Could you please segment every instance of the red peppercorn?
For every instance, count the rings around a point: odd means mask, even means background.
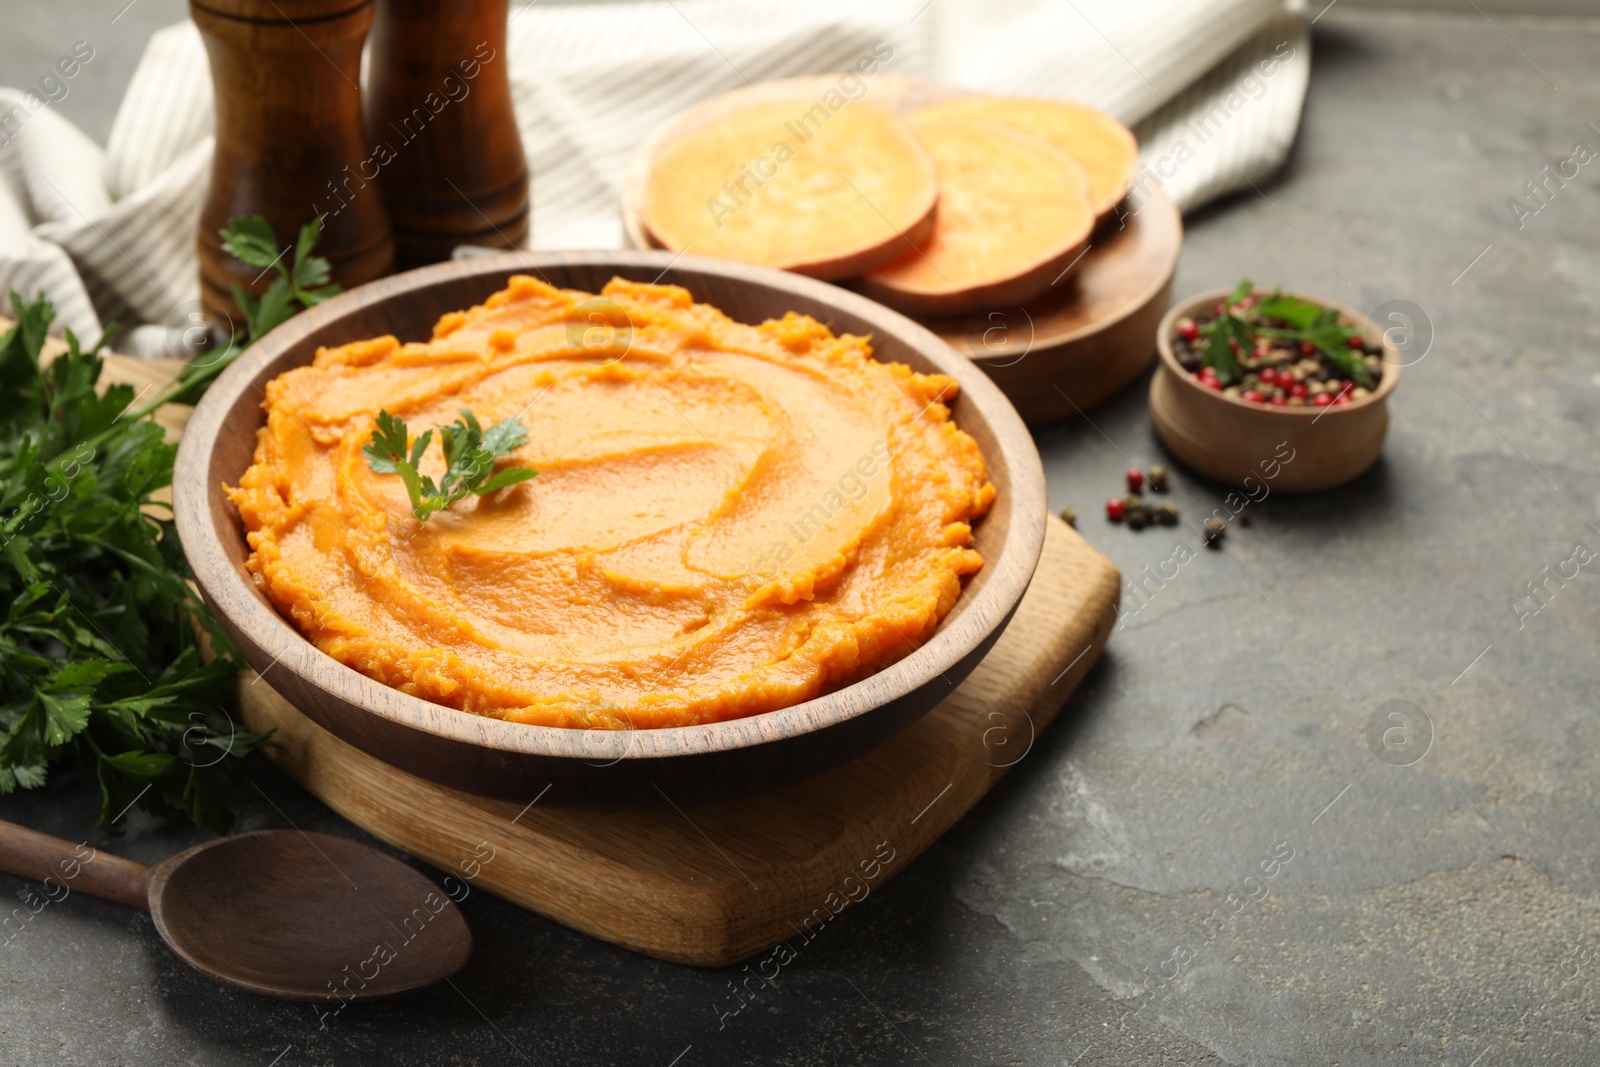
[[[1292,397],[1304,397],[1308,395],[1309,391],[1308,387],[1302,382],[1295,382],[1289,386],[1289,395]]]
[[[1252,389],[1246,389],[1241,394],[1241,399],[1254,403],[1261,403],[1264,399],[1263,394],[1256,390]]]
[[[1124,518],[1126,511],[1126,505],[1124,500],[1120,497],[1108,499],[1106,503],[1106,512],[1108,520],[1114,522],[1119,522]]]
[[[1351,336],[1348,340],[1349,347],[1353,349],[1360,350],[1364,348],[1364,339],[1361,335],[1357,334]]]
[[[1135,467],[1129,467],[1125,473],[1125,479],[1130,493],[1139,493],[1143,485],[1144,477],[1143,472]]]
[[[1258,344],[1254,349],[1253,354],[1256,359],[1260,360],[1264,360],[1270,357],[1272,353],[1271,348],[1263,344]]]
[[[1313,342],[1307,341],[1302,341],[1300,345],[1300,351],[1303,355],[1308,356],[1316,355],[1317,347]]]
[[[1338,406],[1343,406],[1348,404],[1352,401],[1348,392],[1342,392],[1332,400],[1333,405]]]
[[[1316,395],[1312,400],[1313,405],[1317,407],[1324,407],[1328,406],[1332,403],[1332,399],[1327,393],[1322,393]]]
[[[1273,406],[1284,406],[1287,402],[1285,397],[1281,395],[1274,395],[1269,399],[1268,403]]]
[[[1199,327],[1193,319],[1189,318],[1183,318],[1178,321],[1177,325],[1180,336],[1186,340],[1193,341],[1199,336]]]
[[[1268,385],[1274,385],[1278,383],[1279,379],[1279,373],[1274,367],[1268,367],[1261,370],[1259,376],[1262,383]]]
[[[1201,379],[1201,384],[1207,388],[1218,391],[1223,389],[1222,383],[1214,375],[1209,377]]]

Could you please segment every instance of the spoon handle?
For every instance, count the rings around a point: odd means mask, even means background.
[[[46,835],[13,823],[0,820],[0,871],[45,882],[51,899],[58,900],[74,890],[148,911],[148,878],[150,868],[134,861],[97,851],[89,846]]]

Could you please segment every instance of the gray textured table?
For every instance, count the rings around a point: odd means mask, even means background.
[[[830,927],[749,1010],[717,1027],[729,977],[631,956],[479,894],[465,904],[479,950],[453,987],[345,1011],[321,1029],[315,1010],[217,989],[168,956],[143,916],[76,895],[43,911],[0,953],[0,1064],[789,1064],[1525,1064],[1597,1062],[1600,878],[1594,774],[1600,731],[1594,645],[1600,602],[1592,564],[1520,618],[1513,605],[1583,543],[1599,550],[1595,425],[1600,414],[1600,160],[1588,165],[1519,229],[1506,201],[1581,141],[1600,149],[1600,22],[1388,15],[1335,9],[1319,22],[1305,126],[1291,163],[1271,184],[1194,216],[1175,291],[1187,293],[1238,279],[1291,283],[1367,309],[1400,298],[1426,309],[1438,336],[1399,388],[1385,460],[1349,488],[1307,499],[1269,498],[1220,553],[1203,552],[1129,621],[1065,714],[998,790],[916,864]],[[1040,434],[1055,505],[1076,504],[1085,534],[1130,574],[1197,540],[1185,527],[1134,533],[1097,517],[1128,461],[1158,461],[1141,386],[1083,419]],[[296,826],[362,836],[266,764],[256,767],[241,828]],[[47,791],[0,800],[7,818],[78,838],[95,819],[90,785],[64,780]],[[1369,721],[1389,700],[1410,700],[1427,755],[1405,767],[1369,744]],[[151,861],[200,838],[135,820],[130,832],[91,841]],[[1217,506],[1222,490],[1179,472],[1173,498],[1193,517]],[[24,883],[0,876],[7,901]]]

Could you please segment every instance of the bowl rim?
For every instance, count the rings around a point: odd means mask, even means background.
[[[957,665],[1008,619],[1028,586],[1042,551],[1047,515],[1043,465],[1027,428],[999,388],[977,367],[920,324],[858,294],[805,276],[732,262],[655,250],[595,250],[533,253],[517,252],[439,263],[358,286],[291,318],[250,347],[213,383],[194,410],[180,442],[174,473],[174,514],[180,540],[208,606],[253,641],[261,656],[334,699],[394,723],[444,739],[516,755],[579,759],[598,767],[617,761],[664,759],[758,746],[833,727],[917,691]],[[1006,472],[1011,500],[1004,539],[983,563],[990,573],[957,616],[953,607],[932,636],[911,653],[852,684],[795,705],[750,716],[697,725],[616,731],[523,724],[466,712],[400,692],[326,655],[259,595],[227,550],[212,520],[210,466],[225,417],[273,362],[348,314],[403,297],[405,293],[452,280],[497,276],[496,289],[517,274],[585,267],[660,271],[656,280],[672,285],[674,269],[715,276],[726,283],[753,284],[806,299],[870,323],[873,335],[895,334],[957,382],[960,392],[952,417],[959,426],[962,402],[981,409]]]
[[[1404,364],[1398,361],[1399,350],[1383,330],[1378,330],[1369,317],[1339,302],[1306,292],[1285,287],[1273,289],[1339,312],[1342,320],[1357,327],[1369,342],[1380,345],[1385,368],[1382,382],[1369,395],[1344,405],[1318,408],[1309,405],[1298,407],[1257,404],[1200,386],[1178,362],[1171,341],[1179,318],[1192,317],[1196,310],[1215,305],[1232,294],[1233,289],[1217,289],[1194,295],[1174,304],[1163,317],[1158,327],[1157,346],[1162,367],[1185,388],[1206,397],[1258,415],[1317,420],[1324,416],[1343,417],[1384,403],[1397,386]]]

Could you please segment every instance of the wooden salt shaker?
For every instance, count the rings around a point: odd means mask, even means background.
[[[506,48],[508,0],[444,3],[439,0],[378,0],[364,105],[367,135],[376,152],[391,156],[377,178],[394,224],[398,250],[397,265],[403,269],[448,259],[454,246],[465,244],[499,248],[523,248],[529,231],[529,176],[512,105]]]
[[[373,0],[191,0],[190,9],[209,54],[216,105],[216,147],[209,191],[201,216],[198,244],[203,308],[210,319],[243,329],[243,319],[229,292],[235,282],[262,293],[278,272],[244,264],[223,251],[218,233],[233,216],[261,214],[270,223],[281,246],[291,248],[301,227],[320,213],[326,217],[316,254],[329,259],[333,281],[347,288],[389,274],[394,261],[395,241],[383,199],[363,174],[375,167],[362,130],[359,88],[361,48],[373,18]]]

